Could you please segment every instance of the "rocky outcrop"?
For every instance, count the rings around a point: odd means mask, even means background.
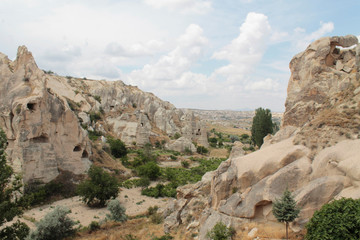
[[[99,81],[75,78],[69,76],[63,77],[52,74],[46,73],[38,68],[32,55],[24,46],[18,48],[16,61],[10,61],[4,54],[0,54],[0,127],[4,129],[8,138],[8,159],[12,164],[17,172],[22,172],[24,181],[28,182],[33,181],[48,182],[54,179],[63,171],[68,171],[78,175],[86,172],[91,164],[92,148],[88,135],[109,135],[121,139],[128,145],[136,145],[141,146],[150,142],[154,145],[156,141],[168,143],[175,133],[179,133],[184,139],[184,144],[195,142],[202,145],[207,146],[207,138],[206,131],[199,119],[194,117],[193,112],[176,109],[172,104],[163,101],[151,93],[144,92],[136,87],[126,85],[120,81]]]
[[[221,164],[218,169],[201,182],[178,189],[178,200],[170,206],[172,214],[168,214],[165,220],[166,230],[170,231],[176,226],[193,226],[192,222],[198,223],[198,227],[193,227],[188,230],[199,234],[199,239],[205,239],[206,234],[219,220],[236,228],[249,221],[259,221],[263,222],[276,221],[272,213],[272,202],[280,197],[287,186],[292,192],[301,209],[300,216],[292,226],[293,230],[300,229],[321,206],[335,198],[348,197],[359,198],[360,171],[358,167],[360,163],[360,136],[359,132],[360,120],[360,97],[359,60],[360,48],[356,37],[350,35],[344,37],[327,37],[314,42],[303,52],[295,56],[290,63],[291,75],[288,88],[288,94],[282,127],[274,136],[267,136],[260,150],[245,156],[241,154],[234,152],[229,159]],[[203,207],[201,215],[196,215],[188,222],[184,224],[187,215],[193,213],[200,202]],[[350,47],[356,45],[351,48],[338,48],[335,46]],[[207,187],[200,191],[199,186]],[[174,216],[180,216],[175,220]]]

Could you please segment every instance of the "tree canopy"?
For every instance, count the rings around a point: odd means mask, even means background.
[[[13,170],[6,162],[6,155],[5,150],[7,146],[7,139],[4,132],[0,127],[0,228],[6,223],[12,221],[14,217],[22,214],[23,197],[18,197],[22,195],[20,190],[22,186],[21,184],[20,177],[18,176],[13,177]],[[29,234],[29,229],[27,225],[18,221],[17,222],[0,230],[0,239],[23,239]]]
[[[335,200],[330,203],[323,205],[319,211],[316,211],[306,226],[307,232],[306,239],[310,240],[331,240],[354,239],[360,239],[360,199],[343,198],[339,200]]]
[[[251,130],[252,139],[253,143],[257,145],[259,148],[263,143],[263,139],[266,135],[270,133],[271,135],[273,132],[273,128],[272,115],[270,110],[268,109],[259,108],[255,110],[255,115],[253,119]]]
[[[118,194],[119,188],[119,184],[116,178],[112,176],[101,168],[96,166],[92,165],[88,172],[88,179],[81,183],[79,185],[77,190],[79,195],[83,197],[83,201],[90,206],[101,206],[99,207],[105,206],[106,201],[112,198],[116,198]]]

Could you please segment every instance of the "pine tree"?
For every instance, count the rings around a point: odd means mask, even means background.
[[[1,227],[6,223],[13,220],[14,217],[22,214],[22,204],[23,202],[21,197],[21,182],[19,176],[13,176],[13,170],[6,162],[6,155],[5,151],[7,144],[7,139],[4,131],[0,128],[0,229],[0,239],[24,239],[28,235],[29,229],[27,225],[18,221],[10,226],[2,228]]]
[[[288,239],[288,227],[290,222],[292,222],[298,217],[300,210],[296,205],[296,202],[292,196],[290,190],[286,189],[283,194],[281,198],[276,200],[273,204],[273,208],[272,210],[273,214],[278,221],[281,222],[285,222],[286,224],[286,239]]]
[[[259,108],[255,110],[255,115],[253,119],[251,130],[252,139],[253,143],[257,145],[259,148],[263,143],[263,139],[266,135],[270,133],[271,135],[273,132],[273,128],[272,115],[270,110],[268,109]]]

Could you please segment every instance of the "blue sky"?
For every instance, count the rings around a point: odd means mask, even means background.
[[[90,0],[0,0],[0,51],[13,60],[16,56],[16,50],[19,45],[26,45],[33,54],[40,68],[53,71],[60,75],[111,80],[122,80],[127,84],[134,85],[145,91],[152,92],[164,100],[170,101],[177,107],[209,109],[254,109],[258,107],[265,107],[275,111],[284,111],[287,84],[290,76],[288,65],[292,57],[306,48],[308,44],[321,37],[352,34],[360,37],[360,30],[357,26],[360,21],[360,1],[306,0],[298,1],[278,0],[104,0],[100,1]]]

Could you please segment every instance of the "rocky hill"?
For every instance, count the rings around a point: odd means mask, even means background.
[[[126,85],[120,81],[113,82],[89,80],[70,77],[63,77],[48,73],[38,68],[32,55],[25,46],[21,46],[18,50],[16,61],[10,61],[6,55],[0,53],[0,127],[4,129],[8,138],[8,158],[17,172],[22,172],[24,182],[36,181],[49,182],[64,172],[69,172],[76,175],[85,173],[92,163],[93,147],[88,135],[118,137],[129,146],[141,146],[149,142],[153,144],[158,141],[164,144],[167,148],[181,151],[187,148],[194,149],[193,141],[207,147],[207,140],[206,131],[199,119],[195,117],[191,111],[185,111],[177,109],[171,104],[163,101],[151,93],[144,92],[136,87]],[[178,140],[171,140],[176,133],[182,135]]]
[[[191,234],[199,234],[199,239],[204,239],[207,232],[219,221],[239,229],[241,225],[252,221],[273,223],[277,222],[272,214],[272,202],[281,196],[287,186],[292,192],[301,209],[300,216],[292,226],[293,230],[300,230],[317,209],[334,198],[349,197],[360,198],[360,147],[360,59],[360,44],[355,36],[344,37],[324,37],[310,44],[305,51],[295,56],[290,62],[291,76],[289,81],[286,107],[280,131],[274,136],[267,136],[261,149],[251,154],[243,156],[234,154],[215,171],[205,175],[201,181],[193,185],[188,185],[178,189],[177,199],[170,204],[165,212],[165,230],[170,231],[177,227],[184,228]]]

